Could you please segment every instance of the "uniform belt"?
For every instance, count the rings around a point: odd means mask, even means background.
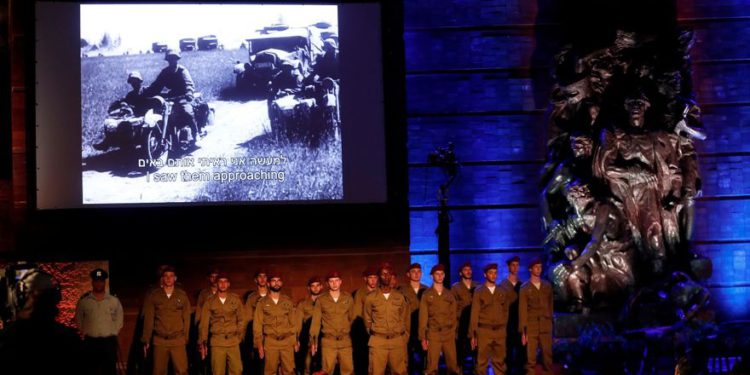
[[[117,337],[116,335],[104,336],[93,336],[85,335],[84,338],[86,340],[107,340],[116,339]]]
[[[484,328],[494,330],[500,330],[505,325],[499,324],[489,324],[479,323],[478,326],[480,328]]]
[[[155,333],[154,335],[159,338],[167,340],[179,338],[184,337],[184,334],[181,332],[177,332],[179,333],[175,333],[167,335],[166,335]]]
[[[334,340],[339,341],[346,339],[350,337],[348,334],[337,336],[329,334],[321,334],[321,337]]]
[[[263,336],[272,338],[278,341],[281,341],[293,335],[290,333],[288,333],[288,334],[276,336],[277,335],[270,335],[266,334]]]
[[[377,337],[381,337],[387,339],[389,339],[401,337],[405,335],[406,333],[407,332],[403,332],[396,334],[385,334],[373,332],[372,335]]]
[[[455,327],[445,326],[441,327],[428,329],[431,331],[434,332],[439,332],[450,331],[455,329]]]
[[[236,332],[234,333],[222,334],[212,334],[211,337],[214,338],[222,338],[227,339],[232,338],[239,335]]]

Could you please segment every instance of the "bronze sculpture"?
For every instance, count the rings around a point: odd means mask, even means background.
[[[556,301],[575,311],[602,306],[626,299],[649,282],[666,278],[674,271],[682,271],[694,277],[699,276],[700,271],[691,272],[690,260],[698,257],[690,251],[695,202],[702,189],[694,141],[705,139],[700,109],[693,97],[690,75],[690,52],[694,39],[692,31],[686,30],[656,35],[620,30],[609,45],[582,51],[568,44],[555,58],[558,83],[552,91],[549,127],[548,155],[542,172],[541,187],[542,225],[545,232],[544,246],[549,279],[553,282]],[[608,298],[614,295],[625,297],[618,299]]]

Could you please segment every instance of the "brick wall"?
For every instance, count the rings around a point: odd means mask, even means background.
[[[519,254],[523,261],[538,254],[542,238],[538,205],[538,174],[544,155],[546,132],[545,109],[551,83],[548,73],[552,57],[562,43],[561,9],[557,1],[485,0],[405,1],[405,37],[406,48],[411,236],[412,260],[421,262],[426,269],[437,262],[437,239],[434,232],[437,224],[437,187],[443,179],[441,171],[426,165],[427,152],[452,141],[463,165],[460,176],[452,187],[449,203],[453,206],[451,232],[451,263],[454,275],[459,264],[468,259],[479,265],[491,262],[501,262],[511,254]],[[693,53],[695,88],[710,138],[699,145],[704,197],[698,203],[694,247],[714,260],[714,275],[709,281],[720,316],[727,318],[747,318],[750,314],[750,275],[748,268],[750,261],[750,48],[750,1],[681,0],[676,2],[679,23],[694,28],[697,40]]]

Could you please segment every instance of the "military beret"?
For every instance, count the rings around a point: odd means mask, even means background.
[[[230,280],[230,279],[227,273],[221,272],[219,273],[218,274],[216,280],[219,281],[217,280],[223,279]]]
[[[430,273],[431,275],[435,273],[437,271],[441,271],[445,272],[445,266],[442,264],[435,264],[431,269]]]
[[[160,275],[164,276],[164,273],[169,272],[174,273],[176,272],[174,267],[170,265],[164,265],[160,267]]]
[[[462,269],[467,267],[471,268],[472,266],[470,261],[467,261],[463,263],[459,269]]]
[[[106,280],[108,277],[108,273],[104,270],[100,268],[96,268],[98,269],[95,269],[90,272],[90,276],[92,280]]]
[[[539,264],[540,264],[541,266],[542,262],[541,258],[537,257],[531,259],[529,263],[529,268],[532,268],[534,265]]]
[[[263,274],[267,276],[268,272],[267,272],[266,268],[262,267],[258,269],[257,269],[254,275],[255,279],[256,278],[260,275]]]
[[[313,276],[308,279],[307,286],[309,286],[314,283],[322,284],[322,281],[320,277],[316,275],[317,276]]]
[[[326,280],[328,280],[334,278],[341,278],[341,274],[336,270],[332,270],[328,272],[326,276]]]
[[[372,275],[377,276],[378,276],[378,268],[374,266],[369,266],[363,271],[362,275],[363,277],[367,277]]]
[[[510,265],[510,263],[515,262],[519,262],[520,264],[520,258],[517,256],[511,256],[513,257],[508,258],[506,262],[507,265]]]
[[[492,269],[498,270],[498,267],[497,263],[490,263],[485,266],[483,270],[485,273]]]
[[[382,270],[386,269],[393,270],[393,266],[388,262],[383,262],[379,265],[378,270],[378,276]]]
[[[272,269],[267,272],[267,277],[269,280],[274,278],[278,278],[280,279],[282,278],[282,274],[280,270],[276,269]]]
[[[411,271],[413,269],[419,269],[421,270],[422,268],[420,263],[414,263],[410,264],[407,270],[407,273]]]

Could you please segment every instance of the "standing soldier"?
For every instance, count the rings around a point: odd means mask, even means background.
[[[310,336],[310,328],[312,320],[314,308],[323,288],[323,284],[319,276],[313,276],[308,281],[307,288],[309,293],[308,297],[298,303],[297,310],[301,318],[300,343],[300,350],[295,354],[297,372],[305,375],[309,375],[314,371],[320,369],[320,355],[315,356],[310,349],[313,344],[317,345],[318,341],[312,342]]]
[[[472,267],[469,261],[462,264],[459,273],[460,279],[450,288],[457,300],[458,319],[459,317],[456,345],[459,368],[462,368],[465,360],[471,351],[470,338],[469,340],[468,329],[470,321],[471,307],[474,291],[479,284],[472,280]]]
[[[511,297],[511,302],[509,308],[509,313],[507,329],[506,350],[506,355],[508,366],[512,373],[517,373],[523,367],[525,362],[524,355],[524,349],[521,340],[521,336],[518,329],[518,296],[522,284],[518,277],[520,258],[517,256],[513,256],[506,261],[508,269],[508,276],[500,284],[501,288],[505,289]]]
[[[352,326],[353,355],[355,370],[355,374],[367,374],[369,367],[369,348],[368,346],[369,336],[363,320],[364,302],[367,295],[371,292],[377,289],[379,278],[377,267],[369,266],[364,270],[362,274],[364,282],[364,286],[356,290],[353,294],[355,309],[355,319]]]
[[[245,374],[254,375],[262,373],[264,366],[264,361],[259,356],[257,347],[253,347],[254,340],[253,333],[253,322],[255,309],[259,300],[268,294],[267,271],[263,268],[259,268],[254,275],[254,282],[256,286],[256,290],[252,290],[246,293],[244,310],[246,315],[245,320],[247,325],[246,334],[246,340],[240,347],[244,346],[242,353],[244,360],[243,362],[250,365],[245,366]]]
[[[384,375],[386,368],[390,368],[392,375],[407,375],[407,345],[410,329],[410,311],[409,302],[403,294],[391,287],[391,279],[393,275],[393,267],[388,263],[384,263],[379,268],[379,289],[368,294],[365,300],[364,313],[364,322],[370,335],[369,344],[369,369],[369,375]]]
[[[255,311],[253,324],[254,344],[261,359],[265,359],[264,375],[275,375],[281,366],[281,375],[289,375],[294,374],[294,353],[299,350],[299,344],[298,337],[300,329],[299,324],[300,319],[297,315],[291,298],[280,293],[283,284],[280,271],[271,271],[269,275],[269,293],[259,300]]]
[[[473,298],[469,331],[472,349],[478,348],[477,362],[474,374],[481,375],[487,374],[488,363],[491,359],[494,374],[500,375],[505,374],[506,369],[505,360],[506,328],[508,320],[508,309],[512,298],[505,289],[496,286],[497,270],[497,263],[487,264],[484,269],[485,283],[476,289]]]
[[[123,325],[123,308],[118,298],[107,293],[106,288],[107,272],[102,269],[95,269],[90,273],[92,290],[81,297],[76,306],[75,319],[84,338],[83,344],[85,363],[87,367],[87,374],[116,374],[116,369],[118,346],[118,334]]]
[[[409,284],[398,288],[400,292],[406,297],[410,305],[411,317],[410,325],[416,329],[411,330],[408,347],[408,363],[409,371],[414,374],[422,374],[423,370],[423,362],[424,354],[419,337],[418,329],[420,300],[424,292],[429,287],[421,283],[422,271],[420,263],[413,263],[408,268],[406,274]]]
[[[519,301],[519,331],[522,336],[522,342],[526,347],[527,360],[526,365],[526,375],[534,375],[537,359],[537,349],[541,350],[544,372],[546,374],[551,374],[552,362],[553,292],[551,284],[541,279],[542,263],[540,258],[533,258],[528,267],[532,278],[521,286]]]
[[[196,304],[195,321],[196,326],[199,326],[203,306],[211,296],[217,294],[218,290],[218,282],[219,270],[213,267],[207,276],[208,286],[199,292]]]
[[[212,375],[225,375],[228,367],[228,375],[240,375],[242,371],[242,364],[239,345],[244,338],[246,322],[242,301],[238,295],[228,292],[230,281],[226,275],[220,274],[216,276],[217,282],[217,293],[209,297],[203,306],[201,314],[199,343],[201,356],[204,360],[208,353],[206,345],[210,344],[210,354]]]
[[[419,337],[423,350],[427,351],[427,360],[426,375],[438,375],[438,364],[441,352],[444,356],[447,369],[449,374],[459,374],[456,356],[455,337],[457,325],[457,300],[451,291],[444,288],[443,282],[445,278],[445,268],[441,263],[433,267],[430,273],[433,279],[433,286],[424,292],[420,303],[419,316]]]
[[[197,141],[199,138],[199,130],[194,115],[192,104],[194,97],[194,83],[188,70],[185,66],[178,64],[181,57],[179,52],[175,50],[170,49],[165,52],[165,60],[169,65],[162,69],[155,80],[144,90],[143,95],[148,97],[158,95],[163,95],[174,100],[173,111],[171,115],[170,121],[176,121],[182,125],[186,124],[190,126],[192,134],[190,141]],[[163,88],[167,88],[169,92],[165,94],[160,93]]]
[[[200,356],[199,350],[193,350],[193,348],[199,349],[196,344],[199,344],[200,328],[200,324],[202,309],[207,300],[218,292],[217,278],[219,274],[219,270],[215,268],[212,268],[207,275],[208,286],[200,291],[197,298],[194,319],[193,318],[195,329],[191,331],[190,343],[188,349],[191,358],[193,358],[194,362],[203,362],[198,368],[198,372],[201,374],[209,374],[208,367],[210,364],[210,357],[207,364],[205,358],[199,360],[195,356]]]
[[[318,349],[317,343],[320,343],[322,351],[322,373],[333,374],[338,363],[340,375],[352,375],[354,369],[353,364],[352,341],[350,335],[351,326],[355,316],[354,300],[350,294],[340,290],[342,282],[340,274],[336,271],[330,271],[326,278],[329,290],[320,297],[315,305],[310,332],[311,341],[313,345],[311,349],[314,356]]]
[[[167,375],[168,364],[171,360],[175,375],[188,375],[188,364],[186,346],[190,328],[190,322],[191,306],[186,292],[174,286],[177,279],[174,268],[170,266],[166,266],[161,269],[161,287],[153,290],[149,293],[144,303],[144,328],[141,340],[143,344],[144,356],[147,354],[150,343],[153,337],[153,375]]]

